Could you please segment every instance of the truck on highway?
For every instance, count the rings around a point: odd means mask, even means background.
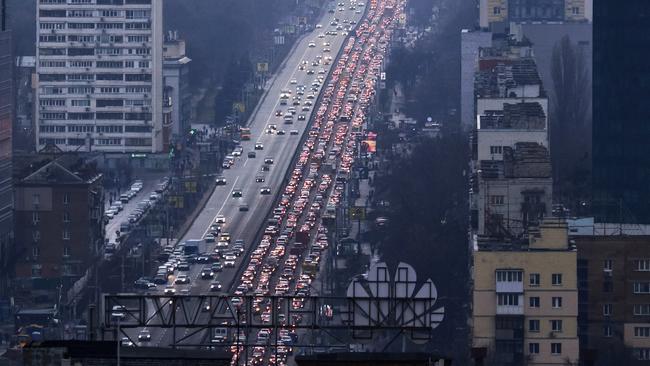
[[[306,244],[305,244],[302,242],[295,242],[289,251],[289,254],[292,255],[300,256],[304,252],[306,248]]]
[[[243,141],[250,140],[251,136],[251,132],[250,128],[244,127],[243,126],[240,130],[240,137],[241,141]]]
[[[184,254],[187,255],[194,254],[198,254],[199,252],[199,246],[202,241],[201,239],[189,239],[184,242]]]

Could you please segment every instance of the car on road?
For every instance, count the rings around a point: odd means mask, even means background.
[[[218,224],[224,224],[226,223],[226,219],[224,215],[223,215],[220,214],[215,217],[215,223]]]
[[[265,182],[265,178],[264,175],[257,175],[255,179],[255,180],[257,183],[261,183]]]
[[[176,290],[174,286],[168,286],[164,289],[163,293],[166,295],[174,295],[176,292]]]
[[[141,342],[147,342],[151,341],[151,335],[149,331],[148,330],[144,330],[140,332],[138,336],[138,341]]]
[[[248,152],[247,156],[249,157],[247,158],[256,158],[256,153],[255,151],[252,151]]]
[[[231,253],[224,255],[224,267],[229,268],[235,267],[235,262],[237,257],[233,254]]]
[[[316,43],[312,41],[313,42],[309,42],[308,46],[309,48],[313,48],[316,47]]]
[[[239,206],[239,210],[240,212],[244,212],[249,211],[249,207],[248,204],[244,203]]]
[[[188,284],[190,283],[190,279],[187,275],[183,274],[181,274],[177,276],[174,282],[174,284]]]
[[[190,270],[190,266],[188,262],[180,262],[179,264],[178,262],[177,269],[180,271],[188,271]]]
[[[275,115],[277,117],[279,117],[283,115],[282,110],[276,110]]]
[[[210,268],[206,267],[204,267],[201,272],[201,278],[204,279],[213,279],[214,277],[214,273]]]
[[[268,164],[264,164],[260,169],[260,171],[264,172],[268,172],[270,169],[270,165]]]
[[[266,157],[264,161],[265,164],[273,164],[274,160],[272,157]]]
[[[254,147],[255,150],[263,150],[264,146],[263,143],[259,142],[257,142]]]
[[[216,261],[218,262],[213,263],[211,267],[209,268],[214,272],[221,272],[223,268],[223,266],[220,261]]]
[[[312,69],[309,69],[307,72],[308,75],[312,75],[316,72]]]
[[[306,117],[304,114],[300,114],[299,116],[298,114],[298,121],[305,121]]]
[[[260,190],[260,194],[265,195],[269,195],[271,194],[271,190],[270,187],[262,187]]]
[[[239,188],[234,188],[232,192],[232,197],[235,198],[239,198],[243,196],[242,190]]]
[[[297,84],[297,80],[295,79],[291,79],[290,82],[290,84],[295,85],[293,84]]]
[[[217,176],[215,180],[216,185],[226,185],[226,178],[223,176]]]
[[[135,281],[134,282],[134,288],[147,290],[151,289],[155,289],[157,287],[155,283],[154,283],[148,279],[141,278]]]
[[[278,135],[285,135],[286,133],[286,131],[284,130],[279,130],[275,133]],[[303,109],[304,111],[304,106]]]
[[[221,291],[222,287],[222,285],[220,281],[212,281],[210,285],[210,291],[213,292],[217,292]]]
[[[207,243],[213,243],[215,242],[215,238],[214,234],[210,233],[209,233],[204,237],[204,241]]]
[[[298,130],[293,129],[295,130],[290,130],[290,135],[297,135],[299,134]]]
[[[133,347],[134,345],[134,343],[127,337],[123,337],[120,342],[121,346],[126,347]]]

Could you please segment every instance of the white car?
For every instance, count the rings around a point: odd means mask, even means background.
[[[233,267],[235,266],[236,256],[232,254],[229,254],[225,256],[224,261],[224,267]]]
[[[313,48],[316,47],[316,43],[312,41],[312,43],[311,41],[308,45],[309,48]]]
[[[226,219],[224,215],[217,215],[215,219],[215,223],[218,224],[224,224],[226,223]]]
[[[291,79],[290,82],[290,84],[297,84],[297,79]]]

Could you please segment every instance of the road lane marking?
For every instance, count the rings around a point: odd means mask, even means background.
[[[215,222],[216,218],[221,212],[228,201],[230,197],[226,197],[226,198],[220,208],[216,215],[213,217],[205,231],[200,239],[203,239],[206,235],[210,229],[210,226]],[[233,189],[236,188],[237,181],[239,180],[240,176],[237,176],[234,182],[233,183]]]

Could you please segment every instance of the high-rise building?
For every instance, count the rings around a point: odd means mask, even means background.
[[[579,351],[577,328],[578,304],[578,295],[576,275],[576,251],[569,243],[566,222],[547,220],[539,227],[539,231],[531,235],[529,240],[506,243],[490,240],[476,240],[473,250],[473,276],[474,280],[473,297],[473,348],[483,350],[487,355],[488,364],[501,365],[562,365],[578,363]]]
[[[7,29],[6,14],[2,13],[0,17],[0,132],[0,295],[4,295],[8,285],[9,279],[6,275],[11,272],[10,270],[12,255],[13,217],[12,155],[12,136],[14,93],[13,88],[13,72],[12,39],[11,32]],[[0,6],[0,13],[5,10]]]
[[[501,23],[504,27],[509,22],[539,22],[584,21],[590,19],[591,3],[592,0],[479,0],[479,23],[482,28],[486,28]]]
[[[573,238],[578,250],[577,264],[579,299],[579,315],[578,319],[581,354],[589,355],[597,365],[622,364],[633,360],[648,361],[650,356],[650,254],[647,249],[650,244],[650,236],[636,234],[616,225],[610,225],[620,230],[620,235],[579,234]]]
[[[138,152],[162,152],[166,143],[165,138],[168,134],[163,118],[162,46],[163,42],[162,0],[86,0],[82,1],[42,0],[37,5],[37,86],[36,145],[39,150],[48,145],[55,145],[65,151]]]
[[[650,12],[650,2],[641,0],[627,1],[624,6],[608,0],[597,0],[594,5],[593,40],[593,195],[594,212],[602,221],[650,223],[650,143],[650,129],[647,124],[650,119],[650,106],[644,98],[650,94],[650,65],[647,61],[650,47],[650,40],[647,36],[650,26],[647,17]]]
[[[483,31],[471,31],[464,28],[461,32],[461,83],[460,87],[461,91],[461,127],[465,130],[473,130],[475,123],[475,109],[474,86],[474,74],[478,71],[479,49],[483,47],[490,47],[492,44],[492,33]]]
[[[163,68],[164,88],[164,106],[169,106],[171,109],[171,133],[178,136],[183,134],[189,129],[191,109],[191,94],[189,90],[189,64],[191,60],[186,54],[185,41],[178,38],[177,33],[170,31],[166,37],[163,49],[164,64]]]

